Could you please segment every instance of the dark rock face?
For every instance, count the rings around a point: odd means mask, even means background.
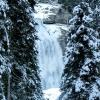
[[[48,18],[43,19],[43,23],[46,24],[54,24],[55,22],[56,15],[54,14],[50,15],[49,14]]]
[[[41,83],[40,85],[39,70],[37,64],[37,51],[35,45],[35,41],[37,38],[36,34],[35,33],[34,16],[32,16],[32,15],[34,8],[31,7],[33,7],[35,3],[34,0],[28,2],[23,0],[0,0],[2,1],[0,4],[0,80],[1,78],[0,85],[0,98],[3,98],[1,100],[7,99],[8,100],[43,100],[42,98]]]
[[[55,22],[58,23],[64,24],[68,24],[68,20],[73,16],[68,12],[68,10],[62,7],[61,7],[58,12],[56,16]]]
[[[64,56],[65,56],[66,48],[66,44],[69,42],[67,41],[69,30],[67,30],[61,29],[61,31],[62,35],[60,36],[58,40],[62,49],[63,55]],[[68,26],[67,25],[67,27],[68,27]]]

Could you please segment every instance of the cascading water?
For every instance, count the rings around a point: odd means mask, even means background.
[[[36,20],[36,21],[38,24],[36,28],[38,37],[39,37],[39,40],[37,41],[38,53],[39,66],[41,71],[41,77],[42,85],[44,90],[52,88],[59,88],[60,81],[63,69],[64,66],[62,57],[62,53],[61,49],[57,40],[57,37],[54,35],[57,35],[53,33],[49,33],[46,28],[45,25],[43,25],[41,20],[39,19]]]

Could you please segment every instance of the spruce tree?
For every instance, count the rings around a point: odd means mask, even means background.
[[[100,1],[100,0],[58,0],[58,3],[62,4],[64,8],[68,7],[67,8],[70,13],[72,13],[72,9],[76,6],[81,2],[85,2],[89,4],[92,9],[95,9],[96,5],[99,5]]]
[[[37,63],[37,52],[35,44],[37,37],[35,33],[34,10],[34,5],[31,5],[31,2],[29,2],[26,0],[1,0],[0,3],[1,4],[0,7],[2,8],[3,6],[3,10],[1,9],[0,12],[0,18],[3,18],[1,19],[0,20],[0,42],[1,40],[0,47],[0,80],[0,100],[38,100],[43,100],[42,96],[41,83],[39,75],[39,69]],[[2,99],[1,99],[1,95],[2,95]],[[35,4],[34,0],[33,1]],[[3,5],[4,3],[4,7]]]
[[[92,15],[93,19],[91,26],[92,27],[94,27],[92,28],[100,32],[100,0],[98,2],[98,3],[95,8]]]
[[[100,100],[100,66],[98,66],[100,63],[100,51],[99,46],[100,48],[100,42],[99,33],[91,28],[89,23],[94,20],[91,18],[91,13],[90,8],[88,4],[84,2],[83,2],[74,8],[73,13],[75,15],[73,19],[71,19],[71,25],[70,31],[68,35],[68,41],[66,49],[66,63],[62,77],[61,88],[62,93],[59,99],[62,100]]]

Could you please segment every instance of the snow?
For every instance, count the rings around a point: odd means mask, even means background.
[[[87,35],[84,35],[84,41],[87,41],[89,38]]]
[[[93,86],[92,91],[90,94],[89,99],[90,100],[96,100],[96,96],[97,97],[99,98],[98,100],[100,99],[100,91],[99,92],[98,88],[96,84],[93,84],[92,88]]]
[[[93,53],[95,60],[95,61],[99,63],[100,61],[100,49],[98,52],[94,51]]]
[[[66,47],[66,50],[64,58],[64,64],[65,66],[68,62],[70,57],[71,57],[70,53],[73,51],[73,47]]]
[[[73,10],[73,14],[77,15],[75,14],[79,13],[79,11],[84,11],[82,10],[80,5],[76,5],[78,6],[75,6]],[[88,11],[91,15],[93,12],[91,8],[90,8],[88,3],[84,2],[82,2],[83,5],[88,8]]]
[[[4,1],[6,0],[0,0],[0,10],[6,11],[5,10],[9,9],[9,8],[6,2]]]
[[[80,92],[81,90],[81,89],[85,88],[84,85],[83,80],[82,82],[80,78],[78,78],[75,83],[75,90],[76,92]]]
[[[3,58],[0,54],[0,63],[1,63],[2,61],[2,65],[0,64],[0,76],[5,70],[6,64],[5,58]]]
[[[69,20],[69,24],[73,25],[71,24],[75,25],[73,24],[77,21],[75,20],[79,18],[78,17],[76,14],[74,17]]]
[[[45,90],[43,91],[45,100],[57,100],[61,93],[59,88],[50,88],[52,89]]]
[[[6,63],[7,58],[3,57],[0,53],[0,79],[2,74],[6,69],[7,67],[7,61]],[[5,0],[0,0],[0,15],[4,14],[4,17],[6,17],[5,11],[8,9],[9,9],[9,8]],[[6,30],[6,28],[2,25],[5,23],[1,23],[3,24],[0,26],[5,28],[4,30],[6,34],[6,36],[4,38],[7,42],[8,47],[9,45],[9,43],[8,34]],[[5,51],[5,50],[2,46],[2,41],[0,41],[0,49],[1,51]]]
[[[95,10],[96,12],[100,12],[100,7],[98,7],[96,6]]]
[[[94,19],[89,16],[84,15],[83,20],[87,23],[89,23],[93,21],[93,20]]]
[[[100,78],[96,78],[96,81],[99,86],[100,86]]]
[[[79,34],[80,34],[80,31],[81,33],[83,29],[84,31],[85,26],[82,24],[78,29],[76,33]]]
[[[91,8],[91,6],[90,8],[88,4],[88,10],[90,14],[93,14],[93,12]]]
[[[75,14],[75,15],[81,10],[80,5],[76,6],[75,6],[73,10],[73,14]]]
[[[84,66],[83,64],[82,68],[80,72],[80,75],[85,75],[89,74],[90,69],[88,65],[92,60],[93,59],[86,58],[85,61]]]
[[[8,50],[8,52],[10,52],[9,45],[10,47],[9,37],[8,33],[5,27],[4,28],[6,34],[6,38]]]
[[[47,4],[41,3],[40,3],[36,5],[35,8],[36,12],[34,17],[36,18],[45,19],[43,18],[48,18],[49,15],[54,14],[56,13],[52,13],[50,10],[53,8],[53,9],[60,8],[62,6],[58,4],[54,5]]]
[[[89,74],[89,72],[90,70],[88,66],[83,66],[80,72],[80,75],[84,75]]]

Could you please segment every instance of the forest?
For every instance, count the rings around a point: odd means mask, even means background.
[[[100,100],[100,0],[0,0],[0,100]]]

